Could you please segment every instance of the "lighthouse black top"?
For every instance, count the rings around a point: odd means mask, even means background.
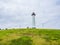
[[[33,11],[32,16],[36,16],[36,15]]]

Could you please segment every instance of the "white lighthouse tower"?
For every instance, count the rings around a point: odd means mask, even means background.
[[[32,28],[36,28],[35,21],[35,17],[36,15],[33,11],[32,16]]]

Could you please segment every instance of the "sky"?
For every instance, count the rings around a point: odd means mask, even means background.
[[[32,12],[35,12],[36,16],[35,17],[36,27],[41,28],[60,28],[60,0],[0,0],[0,28],[20,28],[18,27],[23,28],[28,27],[32,27],[32,15],[31,17]]]

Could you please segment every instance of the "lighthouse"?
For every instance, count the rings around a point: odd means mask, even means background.
[[[33,11],[32,16],[32,28],[36,28],[35,21],[35,17],[36,15]]]

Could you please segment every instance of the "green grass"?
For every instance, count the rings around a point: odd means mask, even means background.
[[[0,30],[0,45],[24,45],[25,44],[25,45],[60,45],[60,30],[59,29],[7,29],[7,30]],[[27,41],[27,43],[29,42],[30,39],[32,40],[31,42],[32,44],[25,44],[25,42]],[[23,41],[22,40],[25,40],[25,42]],[[22,37],[25,37],[25,38],[22,38]],[[26,38],[26,37],[29,37],[29,38]],[[29,40],[27,41],[27,39]],[[21,39],[23,39],[21,40]],[[23,44],[22,43],[23,43]]]

